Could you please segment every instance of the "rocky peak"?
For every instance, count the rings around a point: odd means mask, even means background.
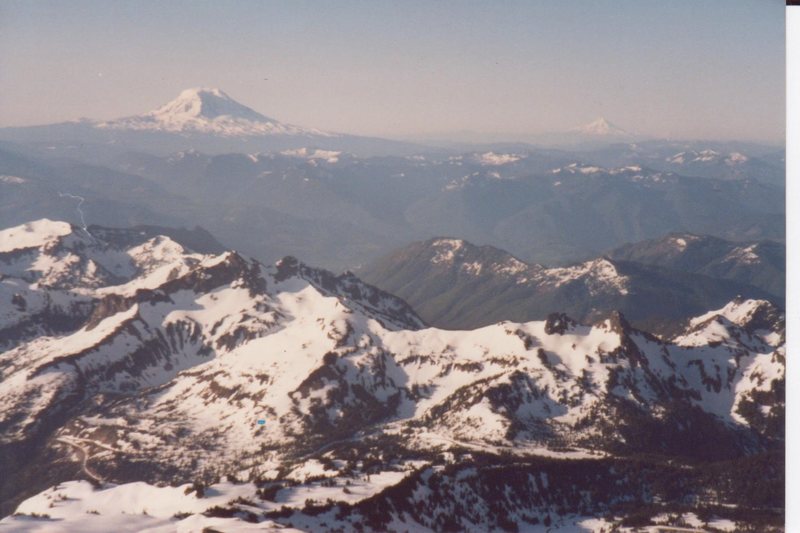
[[[622,336],[628,336],[634,329],[620,311],[615,310],[610,313],[610,316],[603,322],[607,323],[609,330],[618,333]]]
[[[576,322],[569,317],[564,313],[552,313],[546,317],[544,328],[546,333],[551,335],[556,334],[561,335],[567,332],[576,325]]]

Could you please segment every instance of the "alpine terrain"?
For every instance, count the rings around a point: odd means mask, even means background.
[[[114,229],[41,219],[0,230],[0,399],[1,531],[242,531],[280,529],[291,531],[627,531],[660,523],[725,531],[778,529],[782,522],[785,337],[782,311],[764,299],[737,296],[695,313],[677,333],[657,336],[632,325],[623,313],[577,319],[557,312],[529,322],[504,321],[462,331],[431,328],[406,302],[347,273],[337,275],[288,257],[267,265],[236,252],[192,248],[204,239],[189,231],[160,236],[140,229]],[[647,270],[644,275],[608,258],[559,270],[516,263],[510,276],[527,276],[541,288],[572,280],[576,297],[627,290],[663,279]],[[450,262],[466,244],[455,241],[425,245]],[[142,128],[161,119],[154,115],[124,123]],[[469,269],[495,268],[485,261]]]

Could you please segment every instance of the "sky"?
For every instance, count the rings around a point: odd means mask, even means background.
[[[50,123],[81,118],[108,119],[151,111],[190,87],[218,87],[242,103],[281,121],[330,131],[400,138],[479,137],[494,140],[522,140],[527,135],[571,129],[601,116],[631,132],[669,138],[738,139],[783,144],[785,124],[785,50],[784,1],[780,0],[647,0],[354,1],[318,2],[300,1],[69,1],[5,0],[0,3],[0,127]]]

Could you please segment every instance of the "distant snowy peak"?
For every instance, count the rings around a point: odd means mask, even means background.
[[[539,270],[543,268],[538,265],[530,265],[517,259],[507,252],[491,246],[478,246],[464,240],[448,238],[435,238],[420,244],[426,251],[426,256],[431,264],[449,268],[455,266],[472,275],[479,275],[486,272],[491,272],[509,275],[515,275],[530,270]]]
[[[607,137],[622,137],[631,135],[627,131],[611,123],[602,116],[594,121],[571,130],[575,133],[592,136]]]
[[[456,268],[460,273],[476,277],[484,275],[497,276],[510,279],[517,285],[537,286],[543,290],[549,291],[571,283],[578,283],[586,286],[590,294],[595,295],[603,293],[624,295],[628,293],[630,282],[628,277],[619,273],[615,264],[605,257],[566,267],[546,268],[537,264],[531,264],[521,261],[504,251],[490,246],[477,246],[463,240],[439,238],[427,242],[429,263],[439,268]]]
[[[179,96],[170,102],[149,113],[96,123],[97,128],[108,129],[154,131],[177,133],[189,133],[212,134],[228,137],[270,135],[321,136],[329,137],[335,135],[318,130],[287,124],[265,116],[248,107],[237,102],[221,90],[213,88],[195,88],[182,91]]]
[[[171,118],[204,118],[210,120],[223,116],[259,122],[271,121],[272,119],[260,114],[252,109],[237,102],[221,90],[213,88],[196,88],[182,91],[178,97],[150,114],[152,116],[166,119]]]

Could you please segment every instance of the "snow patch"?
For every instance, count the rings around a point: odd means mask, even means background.
[[[437,264],[452,264],[455,258],[456,253],[464,247],[464,241],[456,239],[438,239],[432,245],[436,252],[436,253],[432,259],[432,263]]]
[[[761,259],[757,252],[758,244],[752,244],[752,245],[736,247],[723,258],[721,262],[731,262],[749,265],[760,264]]]

